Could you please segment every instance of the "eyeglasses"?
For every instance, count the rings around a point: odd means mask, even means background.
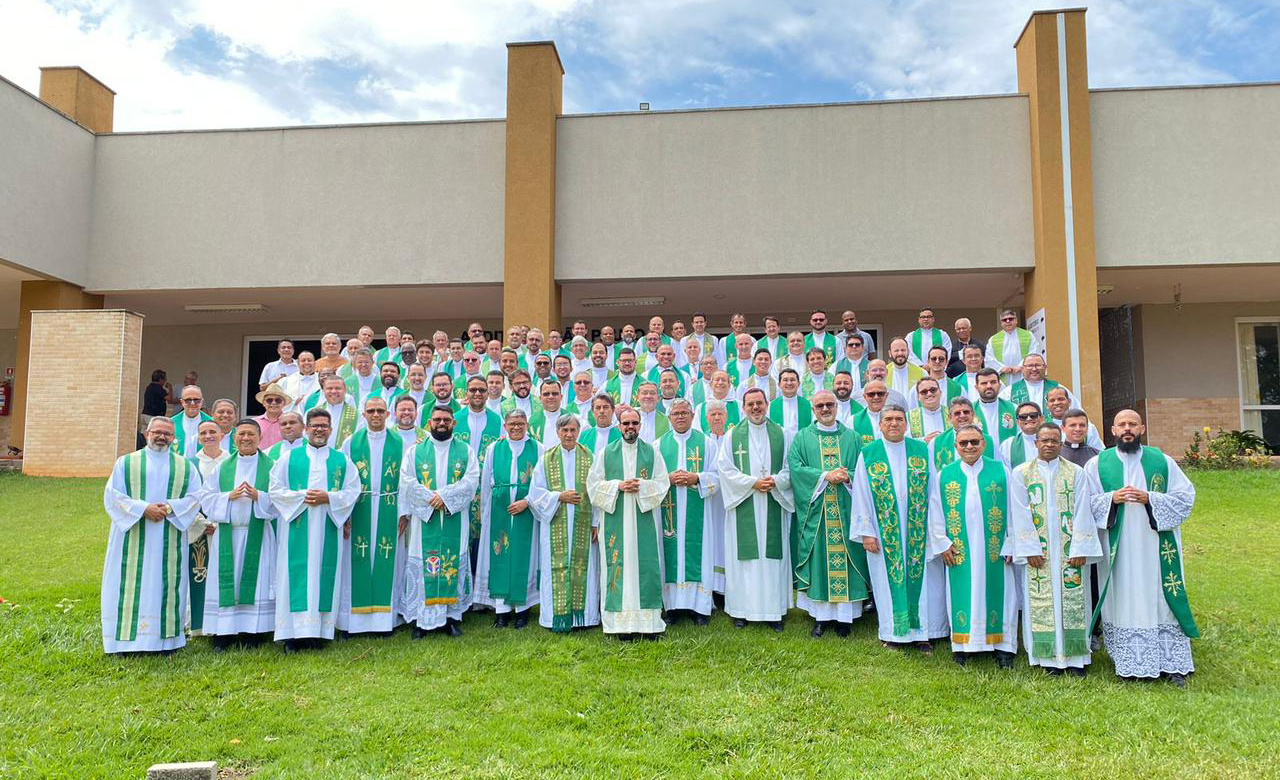
[[[202,398],[185,398],[181,399],[181,403],[186,404],[201,404],[203,400]]]
[[[957,441],[956,444],[957,448],[973,448],[981,446],[982,442],[979,440],[965,440],[961,441]]]
[[[939,390],[935,388],[933,389],[918,389],[918,395],[934,395],[938,394]]]
[[[574,380],[574,385],[590,385],[592,381],[588,380]]]
[[[829,409],[833,408],[837,405],[833,402],[814,403],[813,406],[814,410]]]
[[[473,393],[477,394],[482,393],[487,393],[488,389],[487,386],[483,388],[475,387],[477,388],[468,388],[467,391],[469,393]]]
[[[479,358],[465,358],[464,357],[463,362],[470,363],[474,363],[479,362]]]
[[[386,409],[366,409],[365,412],[367,414],[375,414],[384,415],[390,412]]]
[[[867,397],[874,398],[885,397],[888,392],[874,391],[872,392],[866,392],[863,394]]]
[[[1029,421],[1041,418],[1042,415],[1039,413],[1027,413],[1023,414],[1018,414],[1017,419],[1021,421]]]
[[[268,397],[264,399],[264,404],[269,405],[279,405],[284,403],[284,399],[277,397]]]
[[[1002,317],[1000,322],[1014,322],[1016,321],[1016,317]]]

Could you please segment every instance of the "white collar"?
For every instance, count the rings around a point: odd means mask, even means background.
[[[818,430],[825,432],[833,432],[837,430],[839,426],[838,422],[834,423],[829,426],[827,426],[817,422],[814,423]]]

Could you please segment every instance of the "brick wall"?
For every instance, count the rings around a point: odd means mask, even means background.
[[[23,467],[24,474],[44,476],[108,476],[117,456],[135,449],[137,425],[142,316],[125,310],[46,310],[32,312],[30,362]]]
[[[1184,451],[1191,442],[1196,431],[1202,431],[1206,425],[1215,433],[1220,429],[1231,430],[1240,428],[1240,398],[1231,396],[1203,398],[1148,398],[1144,400],[1148,443],[1159,448],[1176,459],[1180,459]]]

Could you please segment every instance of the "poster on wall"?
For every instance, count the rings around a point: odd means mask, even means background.
[[[1047,353],[1047,342],[1045,336],[1045,309],[1042,308],[1027,317],[1026,328],[1035,335],[1045,352],[1045,360],[1047,365],[1050,359]]]

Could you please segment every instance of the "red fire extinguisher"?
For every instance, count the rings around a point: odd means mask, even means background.
[[[12,382],[7,378],[0,382],[0,415],[6,416],[10,414],[12,394],[13,396]]]

